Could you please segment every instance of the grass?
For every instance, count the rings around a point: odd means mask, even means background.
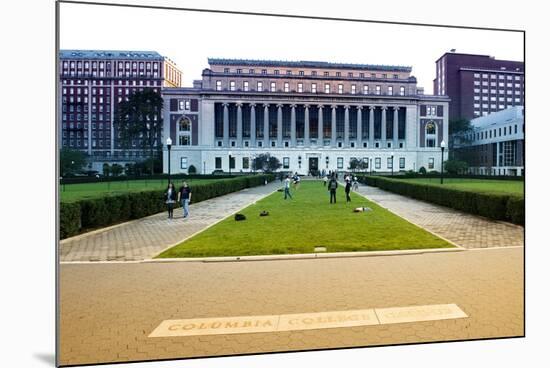
[[[107,196],[111,196],[131,192],[138,192],[152,190],[159,190],[166,189],[167,185],[167,179],[153,179],[149,180],[134,180],[111,182],[109,183],[105,182],[78,184],[68,184],[60,186],[60,194],[62,202],[73,202],[78,200],[95,198]],[[228,179],[185,179],[191,186],[195,186]],[[174,182],[177,190],[181,185],[181,178]]]
[[[444,178],[444,186],[450,188],[461,190],[493,194],[507,194],[523,196],[524,190],[524,181],[502,180],[466,179],[456,178]],[[417,178],[413,179],[398,179],[406,182],[427,184],[428,185],[441,186],[440,182],[440,178]]]
[[[329,205],[329,196],[321,181],[303,181],[298,189],[292,191],[293,200],[284,200],[282,192],[276,192],[240,211],[248,218],[243,221],[235,221],[233,215],[206,230],[160,254],[158,258],[233,256],[312,253],[317,245],[326,247],[328,252],[368,251],[437,248],[452,247],[448,242],[412,224],[359,195],[352,193],[352,203],[346,203],[343,187],[339,187],[337,193],[338,204]],[[353,207],[370,207],[373,211],[353,213]],[[263,210],[269,211],[269,216],[260,217],[259,213]]]

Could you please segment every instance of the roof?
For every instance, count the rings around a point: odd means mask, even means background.
[[[474,129],[479,129],[484,128],[491,125],[496,125],[506,123],[511,121],[524,120],[523,111],[524,107],[518,105],[483,116],[470,120]]]
[[[365,64],[341,63],[337,63],[321,61],[297,61],[275,60],[234,59],[213,58],[208,58],[208,63],[212,65],[223,65],[246,66],[260,66],[283,67],[295,67],[318,68],[347,69],[375,70],[384,71],[411,72],[413,67],[407,66],[383,65]]]
[[[114,59],[137,60],[163,60],[163,56],[155,51],[138,51],[134,50],[130,51],[126,50],[60,50],[59,55],[61,59]]]

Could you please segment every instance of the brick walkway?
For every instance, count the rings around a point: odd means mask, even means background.
[[[82,364],[265,352],[465,339],[523,335],[523,248],[495,248],[448,253],[331,259],[287,260],[212,263],[190,262],[162,263],[109,263],[61,264],[60,271],[60,364]],[[224,335],[148,338],[149,334],[164,320],[209,317],[269,315],[377,308],[455,303],[469,316],[461,319],[313,330]]]
[[[83,261],[136,261],[150,258],[166,248],[199,231],[213,224],[271,193],[281,185],[278,180],[267,185],[250,188],[234,193],[190,205],[190,215],[189,219],[183,219],[181,209],[175,209],[174,214],[174,219],[169,220],[165,212],[102,230],[69,238],[60,242],[60,262]]]
[[[524,228],[513,224],[492,220],[458,211],[445,207],[432,204],[385,191],[375,187],[360,185],[357,192],[385,208],[413,223],[432,232],[465,248],[480,248],[518,246],[524,246]]]

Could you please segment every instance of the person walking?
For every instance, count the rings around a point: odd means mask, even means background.
[[[353,184],[352,182],[353,186],[352,189],[355,191],[357,191],[359,188],[358,180],[357,176],[354,176],[353,179]]]
[[[191,200],[192,191],[187,182],[183,181],[183,184],[178,193],[178,202],[180,202],[182,206],[183,212],[183,218],[187,218],[189,215],[189,207]]]
[[[352,184],[351,185],[351,180],[346,180],[345,190],[346,196],[346,202],[351,202],[350,192]]]
[[[173,219],[173,213],[174,205],[176,202],[177,194],[173,183],[171,182],[170,182],[164,195],[165,197],[165,203],[167,204],[168,210],[168,217],[169,219]]]
[[[323,186],[325,187],[327,186],[328,178],[329,177],[325,176],[323,178]]]
[[[284,198],[286,201],[287,197],[288,196],[291,200],[292,198],[292,196],[290,192],[290,183],[291,181],[289,176],[287,176],[284,183]]]
[[[336,203],[336,191],[338,187],[338,183],[334,175],[333,175],[328,184],[328,188],[330,193],[330,203]]]

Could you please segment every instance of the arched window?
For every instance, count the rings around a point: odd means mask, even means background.
[[[187,118],[182,118],[179,122],[179,131],[182,132],[189,132],[191,129],[191,123],[189,119]]]
[[[436,147],[436,133],[437,129],[436,124],[432,121],[431,121],[426,124],[425,129],[425,146],[428,147]]]

